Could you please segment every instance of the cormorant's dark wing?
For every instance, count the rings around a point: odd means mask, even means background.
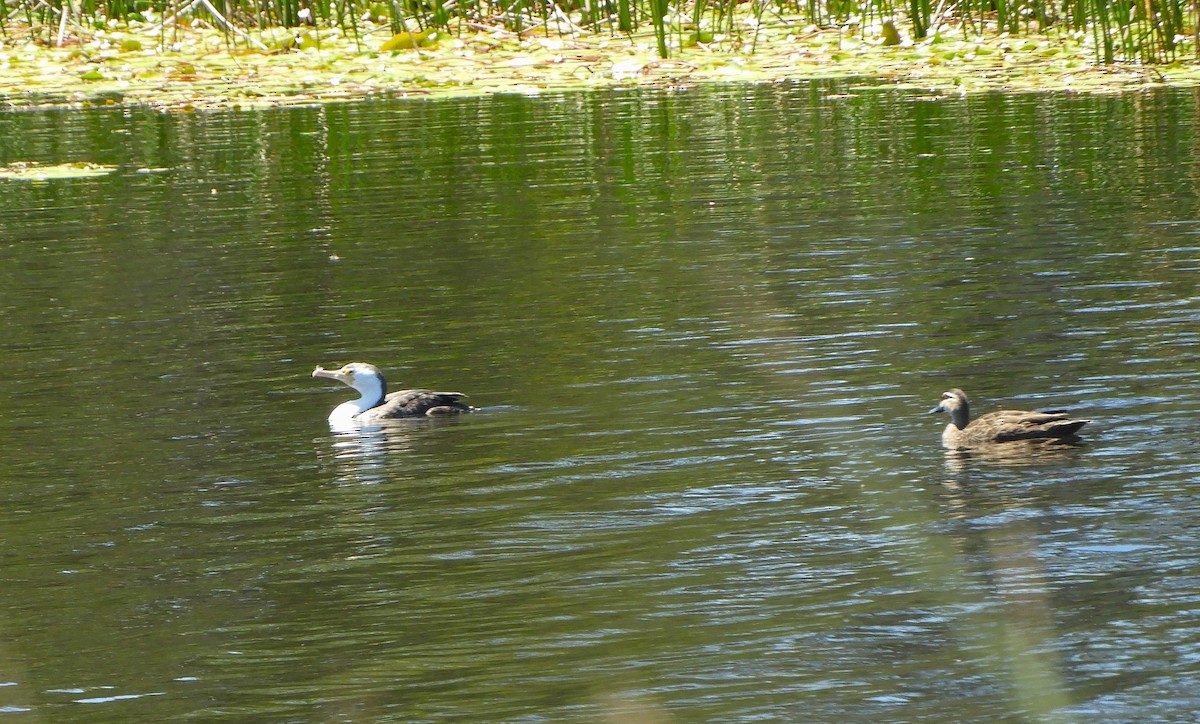
[[[371,417],[378,419],[448,415],[469,412],[473,409],[463,401],[466,395],[456,392],[442,392],[426,390],[401,390],[387,395],[383,404],[369,411]]]

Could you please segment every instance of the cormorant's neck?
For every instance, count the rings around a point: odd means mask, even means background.
[[[382,380],[369,378],[356,378],[353,388],[360,395],[358,399],[345,402],[337,406],[329,416],[329,423],[337,425],[352,424],[359,415],[380,405],[384,402],[386,395],[386,384]]]
[[[360,398],[352,402],[363,411],[379,406],[384,402],[386,395],[386,384],[382,380],[370,379],[359,379],[355,388],[360,394]]]

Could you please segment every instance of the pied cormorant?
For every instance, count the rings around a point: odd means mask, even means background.
[[[442,392],[419,389],[404,390],[388,393],[386,381],[378,368],[371,364],[355,362],[333,371],[317,366],[312,373],[312,377],[328,378],[344,383],[359,392],[360,398],[337,405],[328,418],[330,423],[363,422],[401,418],[454,415],[474,411],[471,406],[462,401],[465,395],[458,392]]]

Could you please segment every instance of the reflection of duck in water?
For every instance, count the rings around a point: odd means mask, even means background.
[[[350,363],[335,371],[326,370],[319,366],[314,369],[312,376],[337,380],[355,389],[361,396],[357,399],[343,403],[335,408],[329,416],[329,423],[334,424],[353,422],[372,422],[389,419],[452,415],[473,411],[472,407],[461,400],[466,396],[457,392],[440,392],[417,389],[387,393],[386,381],[377,367],[364,363]]]
[[[973,421],[970,419],[969,400],[962,390],[955,388],[943,393],[941,403],[930,412],[949,412],[952,421],[945,429],[942,437],[943,445],[948,448],[964,448],[1003,442],[1063,439],[1073,438],[1078,430],[1090,421],[1073,419],[1064,411],[1033,412],[1029,411],[1003,410],[986,414]]]

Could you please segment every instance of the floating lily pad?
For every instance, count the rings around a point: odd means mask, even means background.
[[[81,162],[52,165],[42,165],[35,162],[14,162],[8,166],[0,168],[0,179],[8,179],[30,181],[41,181],[55,179],[78,178],[101,176],[113,172],[118,167],[87,162]]]
[[[389,52],[404,49],[412,49],[420,47],[431,47],[435,45],[438,39],[438,33],[433,30],[427,30],[415,33],[406,31],[397,34],[380,46],[381,52]]]

